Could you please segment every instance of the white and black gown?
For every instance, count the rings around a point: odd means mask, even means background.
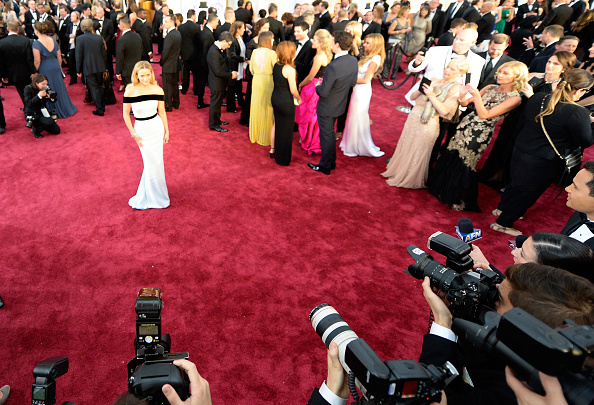
[[[129,199],[129,205],[136,209],[167,208],[170,204],[165,177],[163,153],[163,143],[165,131],[163,122],[157,111],[159,101],[164,101],[164,96],[153,94],[130,97],[124,97],[123,103],[130,103],[135,119],[134,128],[136,133],[141,139],[143,145],[140,149],[144,165],[144,169],[136,195]]]

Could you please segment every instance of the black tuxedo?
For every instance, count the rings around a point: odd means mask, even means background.
[[[74,33],[78,38],[82,33],[79,28],[80,26],[80,22],[76,23],[69,22],[69,23],[66,29],[67,33],[68,43],[68,69],[70,77],[70,83],[73,84],[77,82],[77,72],[76,53],[75,48],[72,47],[75,45],[75,39],[72,39],[72,45],[70,35]]]
[[[139,34],[130,30],[124,33],[117,41],[116,60],[116,75],[122,75],[123,83],[125,85],[131,83],[131,77],[135,64],[141,60],[142,56],[142,40]]]
[[[320,131],[320,137],[322,152],[322,156],[318,166],[324,169],[334,169],[336,158],[336,144],[334,128],[334,124],[337,118],[344,113],[346,108],[348,95],[351,88],[355,86],[357,80],[358,66],[356,58],[348,54],[334,59],[325,69],[322,83],[316,87],[316,91],[319,96],[319,100],[316,108]]]
[[[444,32],[438,39],[437,45],[435,46],[451,46],[453,43],[454,39],[454,35],[451,31],[447,30],[449,31]]]
[[[162,66],[162,75],[165,98],[165,106],[168,111],[173,107],[179,109],[179,94],[178,81],[179,77],[178,70],[178,64],[181,47],[182,38],[180,32],[173,27],[167,34],[163,42],[163,50],[159,64]]]
[[[516,60],[507,55],[503,54],[499,59],[493,68],[490,60],[486,62],[484,67],[481,73],[481,77],[479,82],[478,89],[480,90],[489,85],[498,83],[495,77],[498,68],[505,63]],[[482,57],[486,60],[487,58],[488,52],[478,53],[478,55]],[[486,65],[490,64],[491,66]]]
[[[219,24],[213,34],[216,41],[217,39],[218,41],[219,36],[222,32],[229,31],[230,29],[231,24],[227,22],[223,24]]]
[[[556,24],[560,25],[565,27],[566,23],[570,20],[573,13],[573,9],[566,4],[562,4],[549,11],[544,19],[537,29],[535,30],[535,34],[541,34],[545,27]]]
[[[319,25],[318,29],[326,29],[331,30],[332,18],[330,15],[329,11],[326,11],[324,14],[319,16]],[[312,35],[316,33],[314,31],[314,33]]]
[[[588,226],[594,233],[594,223],[587,221],[587,217],[586,214],[576,211],[571,216],[565,226],[560,233],[563,235],[569,236],[579,228],[582,224],[587,223],[592,224]],[[588,246],[594,250],[594,238],[590,238],[583,243]]]
[[[531,68],[535,60],[540,57],[548,60],[548,58],[556,53],[556,46],[558,42],[555,42],[550,44],[540,51],[541,52],[536,53],[534,48],[524,52],[519,60],[521,61]]]
[[[284,40],[284,28],[281,22],[276,19],[272,17],[268,17],[269,23],[269,27],[270,25],[269,31],[273,33],[274,35],[275,44],[277,45]]]
[[[430,35],[435,38],[437,38],[443,34],[443,27],[445,24],[445,14],[441,9],[437,8],[433,17],[432,22],[432,28],[431,33]]]
[[[68,27],[70,24],[70,17],[68,14],[64,19],[60,19],[58,23],[58,28],[57,33],[60,43],[60,50],[63,55],[67,55],[69,48],[69,36]]]
[[[314,22],[310,27],[308,31],[308,36],[310,39],[314,36],[316,31],[319,29],[321,29],[320,24],[320,20],[316,18],[314,21]],[[328,27],[326,29],[330,31],[331,29],[331,22]]]
[[[114,73],[113,68],[113,57],[115,53],[114,38],[115,40],[115,29],[113,24],[111,20],[105,15],[102,22],[101,35],[105,42],[107,48],[107,52],[106,67],[110,75],[111,80],[113,80]],[[98,19],[94,19],[94,21],[99,21]]]
[[[480,18],[481,17],[479,12],[475,6],[471,6],[466,9],[462,17],[462,18],[468,22],[472,22],[477,23]]]
[[[33,10],[28,10],[24,15],[25,23],[24,21],[25,32],[28,38],[35,38],[33,25],[37,20],[37,13]]]
[[[25,100],[23,91],[26,85],[31,82],[31,76],[36,70],[33,61],[33,56],[30,39],[11,34],[0,40],[0,78],[8,78],[10,84],[14,84],[19,95],[24,105]]]
[[[207,56],[210,48],[211,48],[215,41],[213,32],[207,24],[201,32],[201,59],[199,67],[198,78],[198,89],[193,91],[198,94],[198,105],[204,104],[204,99],[205,87],[207,82],[207,78],[209,73],[207,60]]]
[[[374,21],[372,21],[367,25],[367,29],[364,29],[362,33],[362,41],[368,35],[374,33],[381,34],[381,25]],[[363,23],[364,28],[366,23]]]
[[[153,20],[152,27],[152,31],[153,37],[156,41],[158,46],[158,53],[163,53],[163,46],[164,42],[163,38],[162,33],[159,28],[163,23],[163,14],[162,9],[158,9],[155,13]],[[169,15],[173,15],[173,11],[169,9]]]
[[[525,51],[526,51],[526,47],[523,43],[524,39],[532,36],[532,31],[527,29],[521,28],[517,28],[512,32],[510,36],[511,40],[511,44],[508,49],[508,55],[518,60]]]
[[[103,74],[106,70],[105,64],[107,55],[102,37],[96,35],[91,32],[88,32],[76,38],[75,50],[76,54],[77,72],[82,73],[85,77],[85,81],[91,95],[96,106],[97,113],[104,113],[105,109],[104,101]]]
[[[308,405],[329,405],[329,404],[321,395],[318,388],[315,388],[307,404]]]
[[[470,3],[465,0],[452,17],[452,12],[457,3],[458,2],[452,2],[449,6],[445,13],[445,23],[443,27],[442,32],[444,32],[449,29],[452,21],[457,18],[461,18],[468,7],[470,7]]]
[[[244,8],[239,8],[235,10],[235,13],[236,21],[241,21],[245,23],[246,24],[252,24],[252,16],[250,12]]]
[[[518,11],[516,17],[516,27],[519,27],[526,14],[530,12],[534,12],[538,15],[539,9],[541,8],[536,0],[532,6],[532,11],[530,11],[529,6],[526,2],[518,7]]]
[[[181,57],[183,62],[182,69],[182,93],[186,93],[189,88],[190,76],[191,71],[193,74],[194,82],[193,87],[195,92],[198,86],[198,64],[200,61],[201,41],[200,43],[201,30],[200,25],[188,19],[186,22],[178,27],[182,39],[181,48]]]
[[[137,19],[134,23],[131,28],[141,37],[142,45],[141,60],[148,61],[150,60],[150,55],[149,55],[152,51],[152,47],[151,32],[148,26],[139,19]]]
[[[229,69],[229,61],[225,52],[221,50],[218,46],[214,45],[210,47],[207,56],[207,62],[209,71],[208,76],[208,81],[211,92],[210,106],[209,111],[209,127],[212,129],[221,125],[221,107],[228,84],[232,77],[232,73]]]
[[[478,34],[477,45],[484,41],[490,39],[492,34],[495,23],[496,18],[492,13],[488,12],[483,15],[477,22],[478,28],[477,27]]]
[[[331,33],[339,31],[344,31],[346,27],[346,26],[350,21],[347,19],[345,19],[332,24],[331,25],[329,30]]]
[[[312,48],[311,40],[307,40],[299,52],[294,61],[296,67],[297,75],[297,82],[298,84],[306,78],[310,71],[313,59],[316,53],[316,50]],[[299,43],[297,42],[295,47],[299,48]]]

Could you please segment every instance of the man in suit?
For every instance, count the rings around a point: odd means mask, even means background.
[[[352,44],[353,38],[350,34],[344,31],[337,31],[334,37],[332,50],[336,56],[325,69],[323,81],[315,88],[319,98],[317,109],[317,113],[320,132],[320,139],[322,155],[318,165],[307,163],[311,169],[329,175],[335,167],[336,155],[336,141],[334,127],[337,118],[345,112],[349,90],[354,87],[357,81],[358,66],[356,58],[347,53]]]
[[[109,18],[105,17],[105,9],[99,5],[95,7],[95,17],[94,21],[98,21],[101,25],[100,29],[100,33],[106,44],[107,50],[106,52],[107,56],[106,65],[107,63],[107,70],[110,75],[110,80],[114,81],[113,80],[114,75],[113,66],[113,57],[115,53],[114,38],[115,40],[115,28],[112,22]]]
[[[505,34],[495,34],[489,42],[488,50],[485,52],[477,54],[485,59],[485,64],[482,70],[478,88],[480,90],[489,85],[498,83],[495,77],[497,70],[503,64],[508,62],[516,60],[504,54],[505,51],[509,44],[509,37]]]
[[[210,130],[220,132],[227,132],[228,130],[220,127],[229,123],[221,121],[221,108],[229,81],[237,78],[238,72],[230,71],[228,67],[229,65],[225,50],[229,48],[233,41],[233,36],[228,32],[222,32],[218,40],[209,49],[207,57],[207,62],[209,70],[208,79],[211,95],[209,114],[209,126]]]
[[[480,11],[480,9],[483,3],[483,0],[472,0],[471,5],[471,6],[467,8],[462,16],[462,18],[468,22],[470,22],[477,23],[481,16]]]
[[[566,225],[560,233],[582,242],[594,250],[594,161],[588,161],[584,163],[583,169],[578,172],[574,178],[572,184],[565,188],[568,194],[566,205],[576,211],[569,219]]]
[[[332,22],[332,18],[328,10],[329,5],[327,1],[322,1],[320,4],[321,11],[318,20],[319,18],[319,25],[318,29],[329,29],[330,26]]]
[[[214,35],[216,41],[222,32],[229,31],[232,24],[236,21],[235,16],[235,12],[231,9],[226,9],[224,15],[225,24],[219,24],[219,25],[214,32]]]
[[[268,14],[269,27],[270,25],[269,31],[273,33],[274,35],[275,44],[277,45],[284,40],[284,30],[282,22],[278,20],[278,6],[274,3],[270,3],[268,10],[269,16]]]
[[[523,19],[527,17],[532,15],[538,17],[540,13],[541,6],[539,4],[536,0],[528,0],[527,2],[519,6],[516,16],[516,25],[515,23],[516,28],[520,26]]]
[[[116,0],[112,2],[112,8],[109,17],[114,27],[117,27],[117,15],[122,12],[124,12],[122,8],[121,1],[117,0]],[[137,14],[138,16],[138,12],[140,9],[137,10]]]
[[[570,2],[569,1],[568,5],[572,10],[572,15],[568,22],[567,22],[564,27],[567,32],[571,29],[571,25],[584,13],[588,5],[585,1],[581,0],[574,0]]]
[[[309,11],[304,12],[302,20],[299,20],[306,22],[309,26],[308,35],[310,39],[313,38],[314,35],[317,30],[320,29],[320,23],[319,19],[317,19],[312,11],[308,10]],[[329,30],[331,29],[330,25],[327,29]]]
[[[147,13],[145,9],[139,8],[136,13],[138,18],[133,23],[131,28],[138,34],[140,35],[142,42],[142,47],[141,60],[150,61],[152,55],[151,26],[146,22]]]
[[[450,29],[442,34],[437,40],[436,46],[450,46],[454,43],[454,39],[457,34],[464,29],[467,23],[464,19],[458,18],[453,20],[451,24]]]
[[[456,18],[462,18],[462,16],[468,7],[470,7],[470,3],[465,0],[458,0],[451,3],[445,13],[444,24],[440,31],[443,32],[447,31],[450,27],[452,21]]]
[[[540,54],[535,58],[533,60],[529,67],[529,72],[544,73],[546,69],[546,64],[549,58],[557,52],[564,51],[574,53],[579,43],[579,39],[574,36],[564,36],[557,42],[552,46],[548,49],[553,49],[554,47],[554,52],[550,54]],[[581,64],[582,62],[578,60],[575,66],[577,69]]]
[[[75,49],[76,43],[75,41],[78,36],[82,35],[82,31],[79,30],[80,20],[80,13],[77,11],[72,11],[70,15],[70,22],[66,28],[68,37],[68,67],[70,78],[69,86],[77,83],[77,74],[76,53]]]
[[[68,34],[67,29],[70,22],[70,18],[68,8],[66,5],[60,5],[58,11],[59,15],[59,19],[57,25],[57,34],[59,39],[60,45],[60,51],[63,56],[63,61],[69,50],[69,45]]]
[[[200,40],[201,33],[200,26],[196,22],[196,18],[197,18],[195,10],[191,9],[187,13],[188,20],[177,28],[182,37],[181,49],[181,57],[183,62],[182,67],[182,87],[181,92],[185,95],[189,89],[190,81],[190,72],[192,72],[194,80],[193,83],[194,93],[196,93],[198,84],[198,64],[200,60],[200,50],[201,45]],[[231,13],[234,19],[234,13],[231,9]]]
[[[313,59],[316,53],[316,50],[312,48],[311,40],[308,35],[309,25],[304,21],[294,23],[294,33],[296,40],[296,44],[297,52],[294,61],[297,73],[297,85],[306,78],[310,71]]]
[[[373,21],[373,11],[369,11],[363,16],[362,31],[362,40],[364,40],[366,36],[370,34],[375,33],[381,34],[381,26],[377,22]]]
[[[346,27],[346,25],[350,22],[348,18],[347,13],[346,11],[341,9],[338,13],[338,17],[337,22],[330,25],[329,27],[329,31],[331,32],[344,31]]]
[[[160,61],[162,68],[162,75],[165,100],[165,110],[169,112],[174,108],[178,109],[180,101],[179,95],[178,80],[179,76],[178,71],[178,64],[181,48],[181,34],[175,28],[175,17],[170,15],[165,15],[163,19],[163,33],[164,37],[163,46],[163,50]]]
[[[36,71],[33,61],[33,55],[31,45],[31,41],[27,38],[18,36],[19,25],[18,21],[11,20],[7,22],[8,36],[0,40],[0,76],[3,83],[14,84],[17,91],[24,105],[25,100],[23,91],[26,85],[31,83],[31,77]]]
[[[237,3],[238,7],[235,11],[235,17],[236,21],[241,21],[245,23],[243,24],[251,24],[251,14],[249,11],[245,9],[245,1],[243,0],[238,0]]]
[[[155,0],[154,4],[157,11],[155,13],[153,20],[152,29],[153,37],[157,45],[158,50],[156,54],[161,54],[163,51],[163,37],[162,33],[164,28],[163,25],[164,20],[164,16],[169,15],[173,15],[173,12],[169,9],[168,5],[161,0]]]
[[[477,23],[478,27],[477,28],[478,36],[477,41],[477,45],[479,45],[485,41],[490,40],[493,30],[495,24],[496,18],[492,13],[494,5],[492,2],[484,2],[481,8],[481,16]]]
[[[209,72],[208,68],[207,57],[209,49],[215,43],[214,33],[219,23],[219,17],[215,14],[209,14],[208,17],[207,22],[201,33],[201,53],[199,73],[198,90],[197,94],[198,96],[198,100],[197,109],[208,107],[210,106],[204,102],[204,97],[205,89]]]
[[[570,20],[573,13],[573,9],[566,4],[564,0],[554,0],[552,4],[553,8],[549,11],[540,25],[536,28],[534,33],[537,35],[542,33],[545,28],[550,25],[560,25],[565,27],[566,23]]]
[[[122,17],[119,21],[118,27],[121,33],[120,37],[117,42],[116,59],[116,71],[117,79],[121,81],[124,86],[126,86],[132,82],[131,77],[135,64],[141,60],[142,54],[142,40],[139,34],[132,31],[129,17]]]
[[[539,48],[535,48],[531,37],[527,37],[525,40],[526,50],[520,56],[518,60],[524,63],[528,66],[530,66],[536,57],[546,57],[547,59],[556,52],[556,44],[563,35],[564,30],[562,26],[558,25],[550,25],[544,29],[539,39],[540,44]]]
[[[54,28],[54,32],[58,31],[57,30],[57,26],[54,20],[51,15],[48,14],[46,8],[45,4],[43,2],[39,2],[36,6],[37,16],[37,22],[40,22],[47,21],[52,24]]]
[[[34,25],[37,21],[36,4],[35,0],[30,0],[27,4],[29,8],[25,13],[24,17],[25,23],[24,21],[25,32],[28,38],[35,39],[34,30]]]
[[[431,36],[434,38],[439,38],[444,31],[439,31],[445,23],[445,13],[441,9],[440,5],[439,0],[430,0],[429,3],[430,10],[428,18],[431,19],[432,25]]]
[[[106,70],[106,51],[102,37],[92,33],[93,22],[89,17],[80,23],[83,34],[76,39],[75,49],[76,51],[77,75],[80,79],[84,73],[86,85],[96,106],[96,110],[92,114],[99,116],[104,116],[105,110],[103,80],[103,74]]]

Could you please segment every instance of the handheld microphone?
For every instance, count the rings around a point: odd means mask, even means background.
[[[482,236],[482,231],[473,227],[473,224],[471,220],[467,218],[461,218],[458,222],[458,226],[455,227],[458,238],[462,240],[463,242],[468,243],[480,239]]]

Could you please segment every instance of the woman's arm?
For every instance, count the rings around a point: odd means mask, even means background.
[[[283,75],[287,78],[291,94],[297,99],[299,104],[301,104],[301,98],[298,91],[296,81],[296,70],[292,67],[287,65],[283,67]]]
[[[451,90],[452,94],[448,94],[446,98],[443,102],[438,99],[433,90],[433,88],[424,83],[423,88],[427,97],[440,116],[445,117],[451,114],[453,108],[458,108],[457,103],[453,103],[450,101],[458,99],[459,91],[457,87]]]
[[[369,65],[368,69],[364,78],[360,79],[358,77],[357,81],[357,84],[365,84],[370,83],[375,73],[378,66],[379,65],[375,62],[371,62]]]
[[[410,96],[411,101],[412,100],[416,100],[422,93],[419,90],[415,90]]]
[[[521,97],[517,96],[513,97],[507,99],[501,103],[488,110],[484,105],[482,99],[482,94],[479,93],[477,89],[472,88],[468,91],[474,96],[474,103],[477,114],[480,119],[486,119],[493,118],[506,113],[512,110],[521,104]]]
[[[396,30],[396,27],[398,23],[398,21],[396,18],[392,23],[388,29],[388,33],[389,35],[393,35],[397,34],[400,30]]]
[[[430,34],[432,30],[432,21],[427,18],[426,21],[426,27],[425,32],[426,36]]]
[[[168,143],[169,139],[169,133],[168,124],[164,101],[159,101],[158,104],[158,115],[161,117],[165,130],[163,143]]]
[[[322,59],[321,55],[316,55],[313,60],[312,68],[311,68],[309,73],[307,77],[299,84],[298,90],[301,91],[302,88],[311,82],[317,73],[318,73],[322,63],[321,59]]]
[[[135,131],[132,124],[130,116],[131,108],[131,103],[123,103],[123,118],[127,128],[128,128],[131,137],[135,138],[137,141],[140,139],[142,138],[138,137],[138,140],[136,139],[135,135]],[[127,97],[126,94],[125,97]],[[139,146],[141,146],[140,143]]]
[[[32,48],[34,59],[34,64],[35,68],[38,72],[40,64],[40,52],[38,49]]]

